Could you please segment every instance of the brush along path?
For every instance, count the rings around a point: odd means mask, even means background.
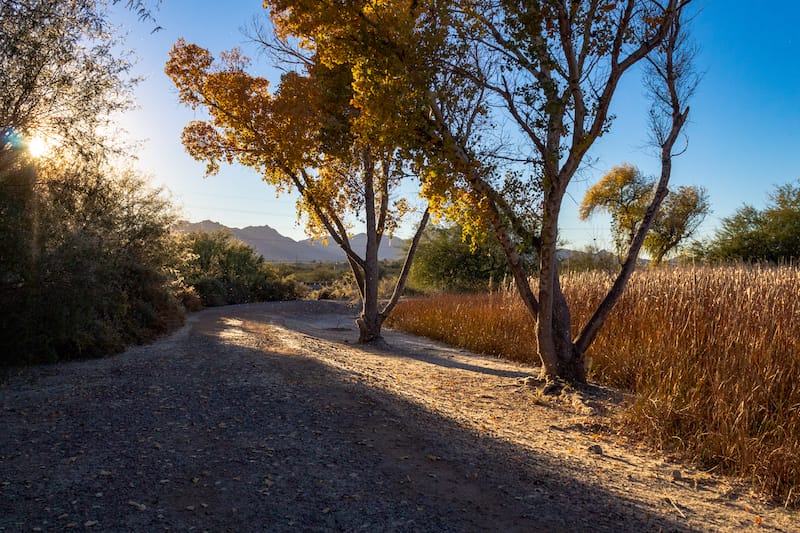
[[[360,531],[654,531],[767,529],[789,531],[796,526],[791,513],[764,506],[720,479],[646,455],[609,430],[610,415],[622,400],[612,392],[599,388],[540,398],[530,377],[536,369],[458,351],[420,338],[387,331],[385,346],[365,347],[349,344],[356,338],[352,309],[331,302],[292,302],[228,307],[199,312],[175,335],[109,359],[31,368],[4,374],[0,388],[0,531],[70,529],[129,531],[185,530]]]

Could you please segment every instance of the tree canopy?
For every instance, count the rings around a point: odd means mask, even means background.
[[[237,50],[223,53],[217,63],[208,51],[180,40],[172,50],[166,71],[178,87],[181,101],[194,108],[202,107],[209,113],[209,120],[191,122],[184,130],[183,142],[190,154],[208,163],[208,173],[216,173],[220,162],[243,164],[259,171],[266,182],[281,192],[293,190],[299,191],[298,216],[306,216],[308,233],[316,237],[327,235],[343,249],[352,268],[363,301],[363,310],[359,322],[361,340],[366,342],[380,337],[380,326],[397,301],[404,285],[419,236],[429,217],[426,210],[408,252],[408,260],[398,281],[396,293],[382,311],[377,308],[379,266],[377,254],[382,238],[391,235],[411,208],[405,199],[393,197],[396,187],[420,168],[412,168],[393,133],[381,130],[373,124],[368,128],[361,127],[363,111],[352,104],[353,82],[349,66],[327,65],[314,56],[295,55],[301,58],[302,70],[285,73],[273,94],[268,80],[246,73],[250,62]],[[365,252],[353,250],[348,235],[355,217],[360,219],[366,227],[367,243]]]
[[[119,41],[106,15],[109,3],[96,0],[17,0],[0,3],[0,83],[4,93],[0,101],[0,127],[3,135],[2,142],[23,145],[35,137],[46,139],[53,149],[59,149],[70,155],[78,154],[83,157],[107,155],[116,143],[108,133],[113,130],[112,114],[130,108],[130,89],[135,81],[129,75],[132,63],[130,57],[119,52]],[[144,18],[150,17],[147,7],[140,1],[129,0],[121,3]]]
[[[767,205],[762,209],[747,205],[740,207],[733,215],[723,218],[720,228],[705,248],[706,258],[713,260],[722,260],[767,261],[777,263],[797,260],[800,256],[800,182],[778,185],[770,195]]]
[[[636,234],[654,190],[655,180],[645,176],[635,167],[630,164],[625,164],[613,168],[603,176],[601,180],[587,190],[579,210],[579,216],[583,221],[598,211],[606,211],[611,217],[611,229],[617,254],[621,257],[625,254]]]
[[[606,211],[611,217],[611,228],[618,257],[624,257],[636,236],[656,189],[656,178],[644,176],[634,165],[625,164],[613,168],[597,183],[588,189],[579,210],[580,219],[586,219],[597,211]],[[700,186],[680,186],[677,190],[668,192],[652,222],[643,244],[644,249],[650,254],[654,264],[660,264],[665,256],[693,235],[710,210],[706,191]]]
[[[613,0],[551,1],[520,3],[473,0],[462,2],[419,1],[381,2],[365,0],[343,4],[329,1],[266,0],[279,36],[297,39],[326,64],[349,65],[353,74],[354,103],[364,117],[389,117],[398,86],[407,97],[400,100],[406,123],[426,144],[461,181],[428,179],[424,193],[463,205],[462,211],[479,220],[474,227],[491,227],[506,254],[519,293],[537,324],[538,348],[546,377],[585,380],[583,357],[619,297],[635,265],[647,231],[667,192],[674,146],[689,114],[686,102],[697,82],[691,67],[691,48],[685,46],[684,11],[690,1]],[[557,263],[558,219],[566,190],[595,141],[611,128],[610,105],[620,80],[642,61],[647,63],[645,81],[652,93],[651,136],[659,151],[662,169],[657,188],[619,275],[608,296],[573,340],[570,311],[560,288]],[[519,216],[519,197],[507,194],[511,191],[541,192],[540,215],[532,228]],[[539,260],[536,294],[532,288],[519,253],[525,245],[537,247]],[[496,132],[506,126],[515,127],[525,140],[509,149]],[[508,183],[503,168],[510,161],[523,166],[523,177]]]

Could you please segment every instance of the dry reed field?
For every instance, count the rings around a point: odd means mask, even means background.
[[[696,462],[700,467],[749,479],[754,487],[783,505],[800,505],[800,283],[800,271],[795,267],[742,266],[669,268],[637,272],[602,332],[590,350],[592,379],[635,393],[621,420],[642,438],[662,450]],[[512,291],[478,295],[443,295],[403,301],[392,315],[392,326],[483,353],[531,362],[535,360],[534,324]],[[585,322],[612,282],[610,274],[600,272],[566,274],[562,282],[577,325]]]

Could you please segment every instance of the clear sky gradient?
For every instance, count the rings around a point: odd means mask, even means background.
[[[800,179],[800,2],[789,0],[765,3],[740,0],[695,0],[701,9],[691,28],[701,50],[696,66],[705,74],[691,105],[687,152],[674,160],[672,185],[695,184],[707,187],[713,211],[701,228],[701,234],[711,234],[722,219],[744,203],[763,207],[773,186]],[[152,176],[153,184],[167,186],[188,220],[211,219],[232,227],[266,224],[295,239],[304,239],[303,228],[296,223],[294,197],[280,197],[254,173],[239,167],[223,167],[219,175],[204,179],[204,166],[186,154],[180,142],[180,131],[189,120],[203,117],[178,104],[176,90],[163,71],[170,48],[180,36],[215,53],[240,45],[254,60],[258,73],[277,82],[279,74],[249,43],[241,30],[256,16],[265,16],[260,0],[232,0],[228,2],[201,0],[164,0],[155,15],[162,30],[151,34],[152,23],[137,21],[134,15],[115,8],[114,17],[129,33],[127,43],[140,57],[135,73],[147,77],[135,90],[139,108],[122,117],[122,123],[134,139],[144,140],[139,167]],[[593,242],[610,248],[608,220],[599,216],[584,223],[577,219],[577,208],[587,188],[612,166],[624,162],[634,163],[648,175],[659,171],[652,149],[646,148],[646,103],[639,79],[630,76],[621,86],[612,107],[616,119],[609,134],[598,142],[591,153],[591,163],[572,184],[561,219],[562,237],[569,247],[577,248]]]

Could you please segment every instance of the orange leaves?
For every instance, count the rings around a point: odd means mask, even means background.
[[[391,194],[407,168],[407,162],[399,156],[405,139],[414,135],[418,126],[405,118],[421,96],[411,90],[400,65],[379,53],[364,54],[374,46],[389,46],[382,31],[411,33],[415,18],[408,13],[411,0],[401,2],[375,1],[332,3],[307,0],[268,0],[263,3],[270,11],[277,38],[314,51],[312,55],[301,52],[307,60],[299,71],[285,73],[276,91],[270,92],[268,80],[248,74],[249,60],[237,49],[222,53],[216,61],[207,50],[180,40],[172,50],[166,71],[179,89],[181,102],[207,111],[207,120],[188,124],[183,135],[184,145],[193,156],[207,162],[209,174],[217,171],[221,161],[246,165],[262,173],[264,180],[282,192],[294,188],[302,194],[297,213],[306,215],[308,231],[317,235],[324,229],[344,241],[351,220],[365,220],[364,209],[375,209],[378,234],[391,233],[411,208],[406,201],[392,201]],[[380,33],[370,25],[380,23]]]
[[[184,129],[182,133],[182,142],[188,153],[197,160],[207,162],[206,172],[210,175],[218,173],[219,168],[218,160],[224,155],[225,151],[224,140],[212,126],[206,122],[200,121],[191,121]]]
[[[175,83],[179,91],[180,100],[194,109],[201,105],[201,101],[197,94],[199,89],[197,82],[202,79],[213,62],[213,58],[208,51],[193,44],[187,44],[182,37],[176,43],[170,53],[170,58],[166,65],[165,72]]]
[[[193,108],[203,108],[208,114],[209,120],[191,122],[185,129],[182,137],[184,145],[192,156],[208,163],[207,172],[212,174],[218,171],[220,160],[230,164],[236,161],[262,172],[266,180],[274,184],[291,181],[285,170],[301,168],[306,164],[306,154],[312,151],[314,136],[309,134],[316,123],[308,91],[295,77],[286,76],[281,87],[286,92],[274,96],[269,92],[269,80],[248,74],[249,59],[236,49],[222,53],[218,61],[205,49],[180,39],[173,47],[165,71],[179,89],[180,100]]]
[[[646,208],[654,184],[653,180],[642,175],[640,171],[632,165],[627,163],[614,167],[605,174],[602,179],[588,190],[580,207],[579,216],[583,221],[598,210],[606,211],[626,229],[640,220]]]

